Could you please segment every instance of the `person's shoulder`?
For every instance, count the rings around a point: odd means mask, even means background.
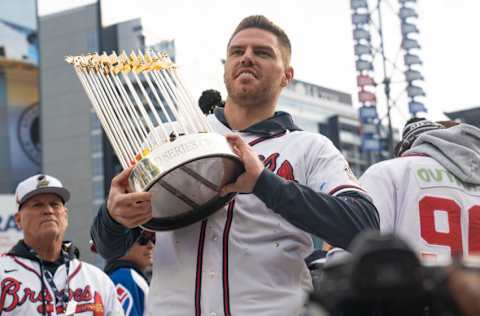
[[[429,163],[430,163],[434,164],[438,162],[433,158],[427,155],[418,153],[410,153],[412,154],[407,154],[397,158],[395,160],[401,161],[406,164]]]
[[[114,269],[112,273],[127,273],[133,270],[135,270],[129,267],[117,267],[119,268]]]
[[[149,288],[149,286],[147,280],[141,275],[136,271],[133,269],[131,269],[130,274],[131,277],[133,281],[136,285],[139,288],[145,293],[147,293]]]
[[[138,273],[138,272],[133,269],[129,269],[131,270],[129,271],[131,275],[134,279],[141,278],[143,277]]]
[[[111,279],[115,281],[117,280],[130,279],[132,278],[131,274],[134,269],[126,267],[121,267],[112,271],[109,275]]]
[[[83,261],[77,259],[78,264],[81,264],[82,267],[85,271],[87,273],[90,275],[95,275],[95,278],[100,277],[109,279],[108,275],[102,270],[96,266],[87,262]]]
[[[12,264],[17,264],[15,261],[15,256],[14,256],[10,254],[5,253],[1,253],[0,255],[0,273],[4,271],[1,268],[3,268],[7,265]]]
[[[435,164],[438,162],[429,156],[417,154],[413,154],[411,155],[407,155],[383,161],[379,163],[377,163],[381,166],[399,168],[397,167],[405,166],[405,167],[414,165],[419,164],[427,163],[431,164]]]
[[[404,156],[390,159],[378,162],[370,166],[364,173],[368,175],[373,173],[380,174],[392,173],[397,174],[404,176],[406,171],[415,166],[419,164],[427,164],[425,163],[433,164],[438,163],[433,159],[427,156],[412,155],[410,156]]]
[[[303,137],[307,139],[318,140],[316,141],[323,140],[329,140],[327,137],[320,133],[316,133],[308,131],[302,130],[293,130],[295,131],[291,131],[288,133],[294,137]]]
[[[13,256],[7,253],[0,253],[0,260],[11,260]]]
[[[408,161],[404,159],[400,158],[394,158],[392,159],[384,160],[373,164],[369,167],[367,169],[364,174],[373,173],[381,173],[388,172],[388,170],[398,169],[402,169],[403,166],[408,164]]]
[[[297,131],[293,131],[288,133],[288,136],[293,140],[297,141],[301,144],[305,144],[309,146],[314,145],[323,147],[323,146],[332,144],[332,146],[333,146],[332,142],[325,136],[319,133],[315,133],[307,131],[299,130]]]
[[[380,169],[391,168],[392,166],[396,166],[405,164],[407,161],[407,160],[400,158],[393,158],[389,159],[377,162],[373,164],[368,168],[371,169]]]
[[[31,265],[35,263],[36,261],[22,256],[18,256],[14,254],[10,253],[1,253],[0,256],[0,267],[7,263],[18,264],[24,264]]]

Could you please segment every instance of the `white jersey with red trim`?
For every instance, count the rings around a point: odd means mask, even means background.
[[[372,198],[380,216],[380,223],[382,232],[393,232],[398,234],[402,237],[420,254],[426,259],[436,260],[442,257],[449,258],[451,254],[457,253],[466,254],[480,251],[480,186],[470,185],[462,182],[433,159],[425,156],[409,156],[381,162],[370,167],[360,179],[361,184],[368,192]]]
[[[51,287],[44,277],[44,283],[47,293],[45,297],[45,312],[41,292],[41,275],[39,263],[28,259],[11,255],[0,255],[0,315],[6,315],[68,315],[111,316],[124,315],[123,310],[116,297],[115,287],[107,275],[94,266],[76,259],[70,261],[69,276],[69,302],[66,309],[59,305],[55,306],[54,293]],[[53,276],[53,281],[60,292],[66,288],[66,265],[64,264],[58,268]]]
[[[251,315],[273,316],[284,315],[299,315],[307,291],[312,289],[311,277],[304,260],[312,251],[312,240],[310,235],[289,223],[281,216],[270,209],[254,194],[238,194],[230,204],[203,221],[174,231],[156,232],[156,245],[152,279],[147,304],[147,314],[152,315],[206,315],[210,316]],[[239,134],[259,154],[267,168],[286,179],[305,185],[318,192],[338,194],[347,190],[358,190],[358,184],[354,176],[350,173],[347,162],[329,140],[322,135],[299,131],[286,131],[272,136],[259,137],[248,133]],[[210,116],[212,127],[221,134],[233,133],[214,117]]]

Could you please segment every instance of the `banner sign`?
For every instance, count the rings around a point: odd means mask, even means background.
[[[15,222],[16,205],[15,202],[15,195],[11,194],[6,195],[4,194],[0,194],[0,253],[6,252],[16,244],[18,240],[23,238],[23,234],[18,228]]]

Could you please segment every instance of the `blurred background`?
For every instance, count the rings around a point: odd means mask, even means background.
[[[56,0],[0,0],[0,252],[7,250],[21,237],[13,218],[15,205],[14,190],[19,181],[36,173],[43,172],[57,176],[73,194],[70,205],[70,226],[66,236],[79,246],[84,260],[101,265],[103,260],[88,251],[89,227],[100,205],[104,202],[111,179],[121,169],[72,67],[63,61],[66,55],[77,55],[91,52],[153,49],[167,52],[179,66],[188,87],[196,99],[205,89],[216,89],[226,96],[223,80],[223,65],[227,42],[234,28],[243,17],[253,14],[263,14],[282,27],[290,37],[293,48],[292,65],[295,70],[295,79],[280,97],[278,108],[289,112],[303,129],[324,134],[341,150],[358,177],[371,164],[391,157],[392,149],[400,137],[402,125],[412,116],[423,116],[435,120],[456,119],[480,126],[480,95],[476,78],[480,65],[480,42],[474,38],[480,27],[480,2],[469,0],[332,0],[310,1],[265,0],[261,1],[179,0],[171,2],[139,0],[66,1]]]

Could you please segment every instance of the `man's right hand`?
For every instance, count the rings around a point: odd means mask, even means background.
[[[126,169],[112,179],[110,190],[107,203],[107,210],[113,219],[124,226],[131,229],[147,222],[152,218],[151,200],[152,194],[149,192],[131,192],[128,181],[128,178],[133,168],[133,166]]]

